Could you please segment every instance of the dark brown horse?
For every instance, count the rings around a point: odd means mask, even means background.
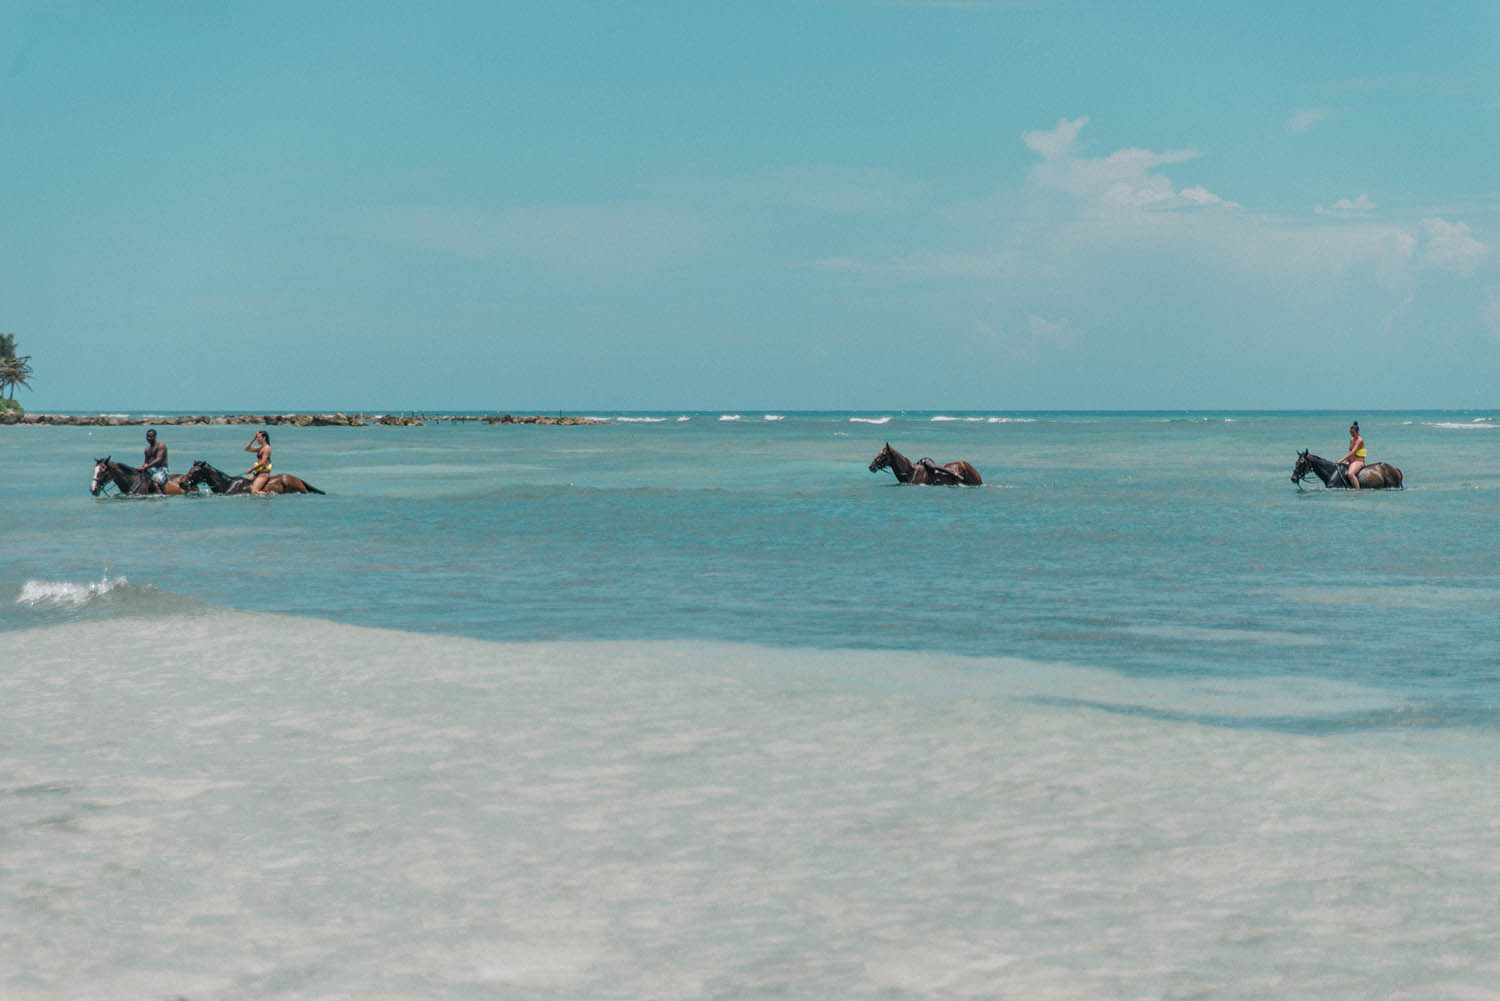
[[[1310,453],[1306,450],[1299,453],[1290,479],[1299,485],[1308,472],[1313,472],[1328,488],[1352,488],[1346,477],[1346,466]],[[1366,464],[1357,475],[1359,489],[1402,488],[1404,476],[1398,468],[1384,462]]]
[[[979,473],[970,463],[960,460],[939,465],[928,457],[913,463],[886,442],[883,448],[868,467],[872,473],[889,467],[900,483],[939,485],[982,485],[982,479]]]
[[[203,460],[196,460],[183,480],[192,484],[195,489],[198,483],[206,483],[214,494],[250,494],[251,479],[243,476],[230,476]],[[294,493],[325,494],[321,490],[290,474],[275,474],[268,478],[263,491],[271,494]]]
[[[96,460],[90,490],[91,494],[97,497],[111,481],[121,493],[129,496],[196,494],[196,484],[188,484],[188,473],[168,477],[163,485],[158,485],[149,473],[105,457]]]

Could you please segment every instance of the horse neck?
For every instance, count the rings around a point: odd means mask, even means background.
[[[893,449],[889,449],[889,465],[899,481],[907,482],[912,478],[914,466],[905,456]]]
[[[1308,458],[1313,471],[1327,487],[1337,470],[1337,464],[1320,456],[1309,454]]]
[[[106,464],[106,469],[117,488],[123,491],[133,490],[140,481],[142,475],[139,470],[134,469],[114,460],[109,460]]]
[[[231,480],[227,475],[215,467],[205,463],[202,467],[205,476],[214,492],[221,492],[229,487]]]

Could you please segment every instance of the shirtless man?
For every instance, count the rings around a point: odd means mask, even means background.
[[[1365,443],[1360,434],[1358,422],[1354,421],[1349,429],[1350,437],[1350,445],[1347,453],[1339,462],[1348,464],[1344,474],[1350,488],[1359,489],[1358,473],[1366,464],[1367,451]]]
[[[168,454],[166,446],[158,442],[155,429],[148,429],[146,433],[146,445],[143,464],[137,467],[138,471],[148,472],[157,492],[162,492],[169,475],[167,466],[168,462]]]
[[[260,430],[245,447],[244,451],[256,453],[256,460],[244,475],[252,478],[250,489],[252,494],[266,494],[270,492],[264,488],[271,475],[271,449],[268,432]]]

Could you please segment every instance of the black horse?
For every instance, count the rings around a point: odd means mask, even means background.
[[[108,483],[112,482],[121,493],[132,496],[143,496],[157,494],[178,495],[196,493],[196,484],[188,484],[188,473],[169,477],[163,485],[157,485],[150,473],[106,458],[96,460],[90,489],[91,495],[98,496]]]
[[[1304,450],[1299,453],[1290,479],[1299,485],[1308,472],[1313,472],[1328,488],[1351,488],[1346,475],[1347,465],[1328,460]],[[1403,484],[1403,475],[1397,467],[1384,462],[1366,464],[1357,474],[1358,487],[1362,489],[1401,488]]]
[[[979,473],[970,463],[961,460],[939,465],[929,458],[924,458],[916,463],[910,461],[886,442],[883,448],[868,467],[872,473],[889,467],[900,483],[939,485],[982,485],[982,479]]]
[[[201,483],[206,483],[213,494],[250,494],[252,479],[242,476],[230,476],[203,460],[196,460],[184,478],[184,483],[195,487]],[[269,477],[265,485],[265,493],[301,493],[324,494],[321,490],[290,474],[277,474]]]

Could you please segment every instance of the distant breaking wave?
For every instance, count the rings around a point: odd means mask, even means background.
[[[891,420],[890,416],[875,418],[852,417],[848,420],[853,423],[864,423],[876,425],[882,425],[887,423]]]
[[[1500,430],[1500,424],[1493,423],[1493,418],[1487,417],[1480,417],[1466,423],[1460,422],[1432,422],[1426,425],[1438,429],[1471,430]]]

